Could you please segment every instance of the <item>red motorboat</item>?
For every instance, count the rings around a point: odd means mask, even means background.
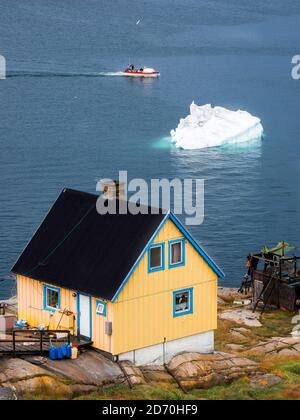
[[[138,69],[137,70],[133,64],[132,64],[125,69],[123,73],[125,76],[134,77],[158,77],[160,76],[160,72],[152,68],[147,67]]]

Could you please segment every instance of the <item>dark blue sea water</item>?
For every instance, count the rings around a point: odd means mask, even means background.
[[[240,282],[247,253],[259,250],[263,244],[271,244],[283,239],[300,244],[299,212],[300,208],[300,119],[299,115],[300,83],[291,79],[291,58],[300,52],[300,4],[298,0],[129,0],[0,0],[0,53],[7,58],[8,79],[0,82],[0,276],[0,299],[13,294],[14,282],[8,277],[11,266],[62,189],[68,187],[94,192],[97,179],[105,177],[116,177],[119,170],[129,170],[129,177],[140,177],[149,180],[157,177],[204,178],[206,182],[205,223],[190,230],[227,273],[224,284],[235,285]],[[194,100],[200,104],[210,103],[234,109],[242,108],[262,118],[266,136],[261,144],[200,151],[185,151],[174,149],[165,138],[183,116],[187,116],[189,104]],[[138,65],[147,65],[157,67],[162,73],[160,80],[145,81],[114,77],[99,77],[95,73],[122,70],[130,58]]]

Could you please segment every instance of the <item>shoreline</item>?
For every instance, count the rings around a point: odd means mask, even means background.
[[[17,398],[28,399],[108,399],[117,400],[126,398],[133,399],[219,399],[238,399],[242,393],[244,399],[275,399],[281,396],[292,399],[300,399],[300,388],[298,384],[298,369],[300,374],[300,337],[293,337],[291,333],[294,326],[292,323],[293,315],[281,310],[267,312],[262,318],[260,313],[253,314],[250,305],[245,305],[245,295],[237,295],[237,289],[219,287],[218,292],[219,299],[218,324],[215,340],[216,344],[215,353],[205,355],[197,353],[179,353],[165,366],[134,366],[128,362],[122,362],[122,368],[92,349],[81,354],[77,360],[51,361],[47,358],[37,357],[27,357],[19,359],[0,357],[0,399],[1,392],[13,399]],[[12,305],[15,300],[8,300]]]

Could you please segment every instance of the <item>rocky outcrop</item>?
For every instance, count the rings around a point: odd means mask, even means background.
[[[75,360],[68,360],[54,361],[46,359],[42,366],[47,371],[57,376],[70,380],[74,383],[79,384],[92,385],[98,387],[109,384],[124,382],[124,376],[119,366],[98,352],[90,350],[83,353]]]
[[[183,388],[187,389],[196,388],[209,388],[214,386],[227,384],[234,380],[245,376],[252,375],[258,372],[259,368],[258,364],[248,359],[225,353],[217,353],[210,355],[203,355],[196,353],[184,353],[174,357],[168,365],[168,368]]]
[[[3,400],[17,400],[17,396],[16,392],[11,389],[2,387],[0,385],[0,401]]]
[[[70,392],[71,392],[67,386],[59,381],[53,376],[43,369],[24,360],[20,359],[14,359],[2,358],[0,361],[0,386],[21,395],[27,393],[39,391],[40,392],[51,392],[52,395],[63,395],[70,396]]]
[[[41,368],[21,359],[17,359],[1,358],[0,361],[0,384],[2,385],[6,383],[16,383],[19,381],[30,379],[35,377],[48,376],[50,375],[47,372]]]
[[[155,383],[176,383],[184,390],[195,388],[209,388],[214,386],[227,384],[234,380],[245,376],[254,375],[260,372],[258,364],[248,359],[225,353],[217,353],[209,355],[205,355],[198,353],[183,353],[174,357],[165,368],[156,366],[145,366],[137,368],[128,362],[122,362],[122,368],[126,373],[127,378],[133,386]]]
[[[120,363],[126,376],[127,381],[133,386],[138,385],[152,384],[163,383],[175,383],[175,380],[166,369],[164,366],[152,365],[143,366],[137,367],[131,363],[125,361]]]
[[[72,392],[71,388],[67,385],[54,378],[45,375],[43,376],[38,376],[22,380],[15,382],[7,382],[1,385],[4,387],[10,389],[14,391],[19,395],[30,394],[34,394],[38,393],[44,395],[51,395],[51,397],[57,397],[72,398]]]
[[[175,383],[175,381],[173,377],[169,374],[163,366],[144,366],[140,368],[147,383]]]
[[[236,352],[240,352],[245,350],[245,346],[236,344],[227,344],[226,346],[226,350],[227,349],[230,351]]]
[[[236,297],[237,295],[237,289],[235,288],[225,288],[219,287],[218,290],[218,303],[221,304],[232,302]]]
[[[281,384],[283,381],[283,379],[276,375],[270,374],[262,374],[264,375],[260,375],[253,377],[250,381],[250,386],[254,388],[259,389],[269,388],[273,386]]]
[[[250,327],[261,327],[262,325],[259,319],[260,319],[260,313],[253,313],[252,310],[247,309],[245,308],[241,308],[243,309],[238,309],[226,311],[219,314],[219,319],[231,321],[241,325],[244,325]]]
[[[0,387],[12,390],[19,395],[39,393],[43,395],[48,395],[66,398],[71,398],[86,393],[96,392],[100,387],[108,384],[123,383],[125,379],[120,367],[100,354],[93,351],[89,351],[79,356],[78,360],[72,360],[52,361],[46,358],[29,358],[28,360],[8,358],[0,358]]]
[[[275,337],[265,342],[262,342],[248,351],[247,353],[250,355],[273,356],[278,356],[282,357],[283,356],[300,357],[300,337]]]
[[[126,379],[131,386],[140,385],[142,385],[146,383],[142,372],[140,368],[133,365],[132,363],[128,362],[121,362],[120,365],[125,375]]]
[[[251,297],[251,293],[247,294],[239,294],[237,288],[233,288],[219,287],[218,290],[218,298],[219,304],[223,304],[232,303],[235,301],[240,301],[241,305],[243,305],[243,300],[245,300]]]

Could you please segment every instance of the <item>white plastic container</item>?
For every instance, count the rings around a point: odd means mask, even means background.
[[[78,347],[74,346],[72,348],[72,354],[71,358],[72,360],[76,360],[78,357]]]

